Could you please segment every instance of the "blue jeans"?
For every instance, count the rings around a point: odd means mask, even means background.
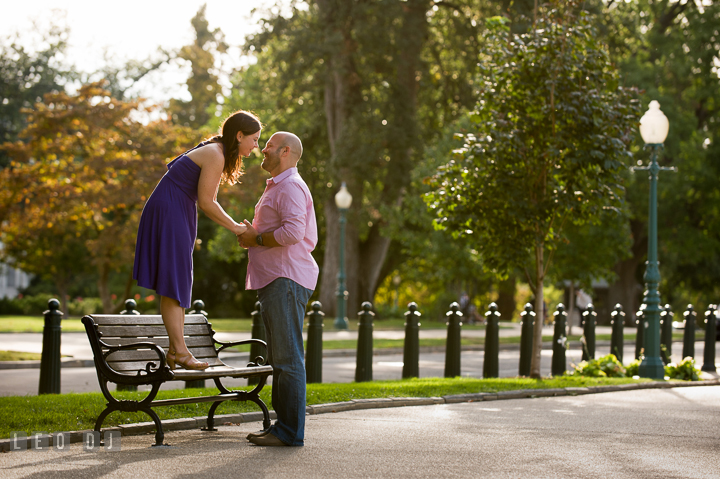
[[[302,333],[306,307],[312,291],[287,278],[278,278],[265,287],[258,290],[258,298],[261,304],[262,317],[265,326],[268,346],[268,362],[273,366],[272,383],[272,406],[276,413],[278,419],[269,431],[288,446],[303,446],[306,408],[306,377]]]

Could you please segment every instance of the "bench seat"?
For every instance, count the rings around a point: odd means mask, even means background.
[[[93,353],[96,370],[101,390],[108,401],[106,409],[99,416],[95,425],[95,431],[99,432],[105,417],[115,411],[142,411],[151,416],[156,426],[156,445],[163,445],[164,438],[162,424],[152,407],[208,402],[214,402],[209,410],[206,430],[214,431],[214,415],[218,406],[225,401],[232,400],[252,401],[260,407],[263,413],[263,429],[270,428],[269,411],[259,395],[273,369],[270,365],[265,365],[262,357],[254,358],[246,367],[235,367],[225,364],[218,354],[229,347],[259,343],[267,350],[265,342],[258,339],[252,339],[234,342],[223,342],[215,339],[211,324],[203,314],[186,314],[184,333],[189,350],[198,360],[208,362],[211,366],[204,370],[185,370],[179,364],[174,371],[167,366],[166,356],[169,340],[161,315],[88,315],[82,318]],[[189,381],[213,379],[220,394],[213,396],[154,400],[163,382],[179,380]],[[119,400],[112,396],[108,383],[127,386],[148,385],[152,387],[150,394],[141,401]],[[257,383],[251,390],[230,390],[222,384],[221,378],[256,378]]]

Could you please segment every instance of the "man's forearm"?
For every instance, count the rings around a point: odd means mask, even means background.
[[[274,236],[274,231],[268,231],[258,235],[263,237],[262,238],[262,246],[271,247],[276,247],[283,246],[277,242]]]

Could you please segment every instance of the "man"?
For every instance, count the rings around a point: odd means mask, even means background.
[[[272,175],[262,196],[256,206],[252,224],[246,220],[248,230],[238,237],[239,244],[248,249],[249,260],[246,282],[246,290],[257,290],[268,341],[268,361],[273,367],[272,392],[272,405],[277,415],[277,421],[268,430],[248,435],[248,441],[261,446],[303,446],[306,405],[306,382],[302,332],[306,306],[316,286],[319,268],[311,254],[317,243],[317,227],[312,197],[306,184],[298,173],[297,164],[303,152],[300,139],[292,133],[278,132],[271,137],[262,151],[264,156],[261,167]]]

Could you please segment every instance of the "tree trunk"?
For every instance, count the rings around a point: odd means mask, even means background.
[[[543,295],[544,267],[544,243],[540,241],[535,245],[536,267],[536,272],[535,319],[533,339],[533,347],[530,377],[540,379],[541,375],[542,330],[544,325],[544,299]]]
[[[632,257],[619,262],[615,266],[615,271],[618,276],[617,281],[610,285],[608,295],[608,306],[611,310],[616,304],[621,304],[625,313],[625,324],[629,326],[635,326],[636,313],[639,309],[641,298],[642,286],[637,279],[637,269],[647,252],[647,224],[633,219],[630,224],[633,239],[632,252]]]
[[[111,314],[113,311],[113,304],[108,284],[110,269],[107,263],[101,263],[98,268],[98,290],[103,306],[103,314]]]
[[[575,286],[574,280],[570,282],[569,301],[567,317],[568,318],[567,325],[568,329],[567,336],[572,335],[572,330],[574,313],[575,309]]]
[[[393,99],[388,132],[388,152],[391,160],[383,181],[382,204],[400,208],[406,189],[410,182],[410,173],[413,167],[413,156],[419,143],[417,119],[417,96],[419,84],[418,73],[421,69],[421,53],[427,38],[427,13],[431,6],[431,2],[427,0],[409,0],[403,7],[402,23],[397,39],[398,56],[396,77],[393,83]],[[384,220],[380,218],[373,223],[367,239],[360,247],[361,261],[359,293],[363,296],[362,300],[372,301],[379,283],[381,270],[391,243],[390,239],[382,236],[380,232]]]
[[[616,263],[615,269],[618,279],[609,286],[608,297],[608,307],[613,309],[616,304],[621,304],[625,313],[625,325],[635,325],[635,314],[638,310],[640,305],[639,293],[642,289],[636,278],[637,269],[640,262],[635,256]]]
[[[60,280],[56,276],[55,285],[59,295],[60,307],[63,314],[63,318],[69,318],[68,305],[67,282],[68,281],[64,278]]]
[[[326,243],[320,285],[320,301],[322,305],[322,310],[328,317],[333,317],[337,314],[339,258],[340,239],[339,212],[333,198],[327,200],[323,206],[326,220]],[[345,265],[346,287],[348,294],[347,314],[349,318],[355,318],[360,304],[358,300],[359,254],[357,223],[354,219],[352,208],[347,215],[345,242]]]
[[[125,300],[129,299],[132,288],[135,282],[133,278],[133,273],[131,269],[128,274],[128,277],[122,296],[115,301],[112,306],[112,313],[116,314],[120,312],[125,309]],[[159,301],[158,303],[158,309],[159,307]]]
[[[498,295],[497,304],[501,319],[507,321],[511,321],[516,310],[516,302],[515,298],[516,286],[517,277],[513,274],[506,280],[499,283],[498,290]]]
[[[381,235],[382,218],[378,218],[371,227],[367,239],[361,243],[357,223],[358,214],[354,212],[363,206],[363,182],[368,158],[354,158],[354,142],[361,141],[350,132],[353,116],[362,110],[361,78],[356,69],[354,57],[356,46],[352,33],[353,15],[351,2],[327,0],[318,0],[317,4],[328,28],[328,42],[332,41],[328,62],[328,73],[326,79],[324,105],[333,167],[338,181],[345,181],[354,199],[352,208],[348,213],[345,244],[346,282],[348,294],[348,317],[355,317],[362,301],[372,301],[380,281],[382,268],[392,240]],[[429,0],[412,0],[403,7],[404,15],[397,42],[403,42],[398,47],[397,77],[393,82],[393,100],[387,135],[393,140],[389,142],[388,152],[391,159],[384,177],[380,203],[399,207],[412,170],[413,148],[417,140],[417,96],[418,82],[417,73],[420,69],[420,56],[427,33],[427,12],[430,7]],[[320,296],[324,313],[332,315],[336,312],[337,298],[339,251],[338,213],[332,197],[326,200],[324,207],[327,225],[324,262],[320,288]],[[343,38],[339,45],[336,38]]]

